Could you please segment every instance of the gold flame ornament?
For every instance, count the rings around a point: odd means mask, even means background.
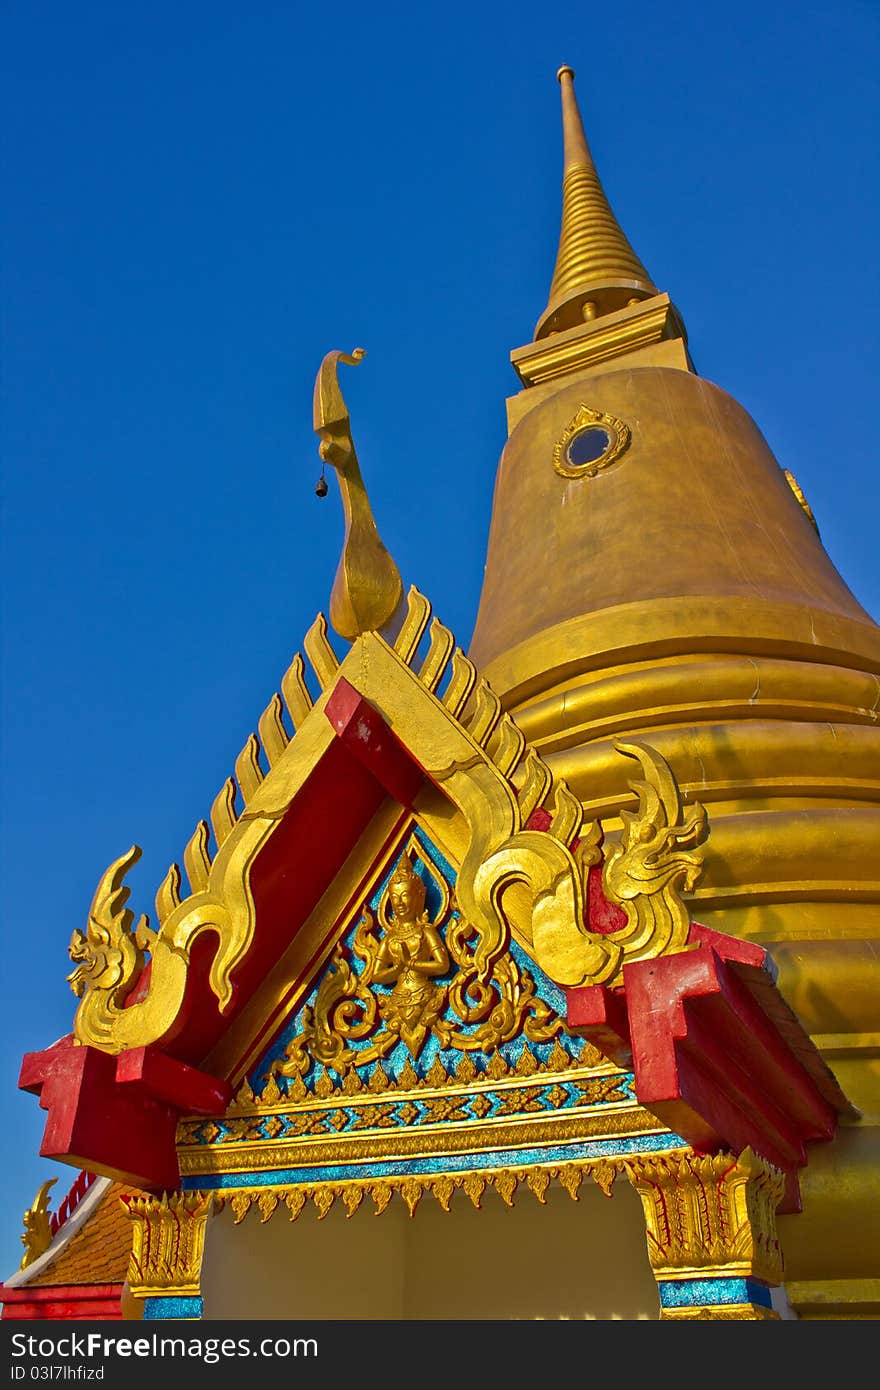
[[[24,1252],[19,1269],[24,1270],[38,1259],[48,1248],[51,1243],[52,1237],[49,1215],[49,1191],[58,1179],[53,1177],[44,1182],[40,1187],[32,1204],[23,1214],[24,1231],[21,1236]]]

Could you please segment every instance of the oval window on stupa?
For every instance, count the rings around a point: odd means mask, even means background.
[[[553,465],[557,473],[568,479],[592,478],[615,462],[626,449],[630,438],[630,430],[625,422],[610,414],[589,406],[583,403],[556,442],[553,453]]]
[[[600,459],[611,444],[611,436],[607,430],[599,426],[590,426],[576,433],[567,448],[567,457],[570,464],[578,468],[594,463]]]

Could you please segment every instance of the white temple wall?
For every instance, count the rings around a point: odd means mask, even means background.
[[[625,1183],[618,1183],[610,1200],[587,1179],[576,1203],[560,1187],[549,1188],[545,1206],[523,1187],[509,1209],[492,1189],[486,1192],[479,1211],[458,1191],[447,1214],[431,1195],[424,1196],[412,1219],[399,1196],[378,1216],[369,1197],[350,1219],[339,1201],[322,1220],[310,1204],[292,1224],[282,1207],[264,1224],[253,1209],[237,1227],[228,1207],[209,1221],[202,1281],[205,1319],[573,1319],[658,1319],[659,1301],[647,1254],[644,1222],[638,1195]]]

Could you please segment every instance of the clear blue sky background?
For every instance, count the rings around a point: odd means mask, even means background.
[[[70,1031],[74,1007],[66,949],[104,867],[134,841],[144,847],[131,906],[152,912],[153,892],[215,795],[317,610],[326,606],[340,548],[341,514],[334,482],[324,503],[312,493],[319,466],[310,418],[314,372],[327,349],[367,348],[365,364],[344,376],[360,455],[382,533],[401,568],[466,644],[478,602],[495,467],[505,438],[504,398],[518,389],[508,351],[527,342],[546,300],[558,233],[561,150],[556,67],[570,62],[604,186],[638,253],[684,314],[698,371],[742,401],[813,504],[826,548],[863,605],[880,616],[877,546],[878,98],[880,10],[874,0],[572,3],[364,4],[99,3],[17,0],[4,6],[3,85],[7,102],[3,311],[3,879],[0,1127],[4,1135],[0,1276],[18,1267],[20,1215],[42,1179],[56,1171],[60,1198],[74,1172],[36,1157],[45,1115],[16,1086],[20,1055]]]

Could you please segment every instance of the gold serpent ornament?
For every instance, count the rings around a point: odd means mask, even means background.
[[[133,931],[134,914],[126,905],[131,890],[122,882],[128,871],[141,857],[140,847],[134,845],[110,865],[99,880],[90,909],[85,933],[76,928],[72,934],[68,952],[71,960],[78,963],[67,979],[75,995],[87,1001],[92,990],[110,1010],[121,1008],[127,993],[143,968],[146,950],[154,933],[149,932],[148,918],[142,915]]]
[[[645,778],[629,784],[639,799],[638,812],[620,811],[624,829],[620,842],[607,854],[603,871],[603,887],[607,897],[624,910],[628,925],[607,939],[621,949],[623,959],[630,961],[681,951],[686,947],[690,924],[689,912],[681,897],[681,890],[692,891],[702,867],[702,859],[696,848],[707,838],[708,824],[705,809],[698,801],[684,811],[678,786],[671,768],[655,750],[640,742],[613,742],[617,751],[640,762]]]
[[[147,916],[142,914],[134,926],[134,913],[125,906],[131,890],[122,882],[130,867],[141,857],[140,847],[134,846],[106,869],[96,888],[85,932],[73,930],[68,953],[77,966],[66,979],[80,1001],[73,1024],[77,1041],[115,1054],[163,1036],[177,1015],[185,989],[192,941],[201,932],[212,929],[218,937],[218,948],[209,972],[210,985],[222,1009],[231,999],[230,973],[249,945],[249,922],[231,926],[228,909],[204,889],[181,904],[175,865],[157,894],[157,906],[176,872],[171,905],[159,932],[151,930]],[[134,1004],[127,1002],[144,969],[147,952],[151,958],[152,974],[150,991]],[[189,845],[190,877],[201,883],[194,864]],[[192,840],[203,835],[201,825]]]

